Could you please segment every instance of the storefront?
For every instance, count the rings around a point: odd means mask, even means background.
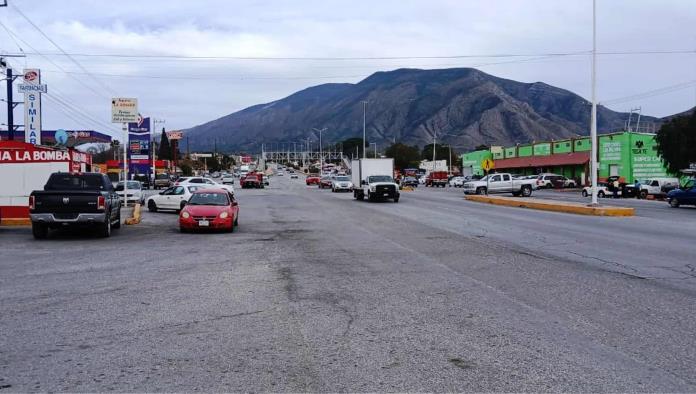
[[[28,219],[28,198],[31,191],[42,189],[50,174],[56,172],[91,172],[91,155],[71,149],[59,149],[35,145],[21,141],[0,141],[0,179],[4,180],[0,191],[0,217],[3,224],[19,223]]]
[[[477,151],[464,154],[462,158],[465,169],[468,167],[473,174],[481,175],[480,163],[486,158],[493,158],[496,170],[529,175],[544,173],[555,173],[575,180],[582,185],[589,184],[590,173],[589,168],[591,145],[589,136],[570,139],[517,145],[512,147],[492,147],[488,150]],[[616,174],[624,181],[630,183],[639,180],[657,177],[670,177],[657,151],[654,134],[622,132],[599,135],[598,154],[599,171],[598,176],[600,180]]]

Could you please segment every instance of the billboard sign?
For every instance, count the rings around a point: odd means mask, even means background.
[[[125,123],[138,122],[139,115],[138,110],[137,98],[112,98],[112,123]]]
[[[144,174],[150,172],[150,145],[151,137],[150,118],[144,118],[140,115],[137,122],[128,123],[128,132],[129,136],[128,147],[128,152],[130,167],[129,171],[133,173]]]
[[[167,138],[170,140],[181,140],[183,137],[183,132],[181,131],[168,131],[170,132],[166,132]]]
[[[47,93],[47,85],[45,84],[30,84],[26,83],[28,84],[19,84],[18,87],[18,92],[21,93],[27,93],[34,92],[43,93]]]
[[[36,87],[41,87],[40,69],[25,69],[23,77],[24,83],[19,86],[29,86],[31,88],[24,91],[24,108],[25,142],[33,144],[41,144],[41,90],[32,90]]]

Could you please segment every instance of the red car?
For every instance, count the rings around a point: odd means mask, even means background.
[[[248,188],[263,188],[263,185],[261,181],[259,181],[259,177],[255,174],[249,174],[245,177],[240,179],[240,185],[243,189]]]
[[[306,185],[316,185],[320,184],[320,177],[315,175],[311,175],[306,178]]]
[[[238,224],[239,207],[233,195],[225,190],[219,189],[209,189],[207,190],[199,190],[194,192],[179,214],[179,221],[180,231],[185,232],[197,230],[224,230],[232,233]]]
[[[329,176],[323,176],[320,178],[319,187],[320,188],[322,189],[327,188],[331,188],[332,186],[332,178]]]

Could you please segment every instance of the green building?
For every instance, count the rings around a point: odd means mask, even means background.
[[[591,147],[589,136],[562,140],[518,145],[511,147],[491,147],[491,149],[467,153],[462,156],[463,164],[463,174],[484,174],[479,165],[484,158],[494,159],[496,170],[528,175],[543,173],[556,173],[576,180],[579,184],[588,185],[590,176],[589,167]],[[600,135],[598,144],[599,178],[604,179],[610,176],[618,175],[628,183],[648,178],[669,176],[661,159],[657,154],[654,134],[623,132]]]

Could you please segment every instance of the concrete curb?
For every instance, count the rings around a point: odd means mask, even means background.
[[[465,199],[471,201],[487,203],[497,205],[516,207],[575,214],[583,215],[600,216],[629,217],[635,214],[634,208],[604,206],[594,207],[585,205],[532,198],[519,198],[481,195],[466,195]]]
[[[137,203],[134,207],[133,212],[133,216],[125,220],[125,224],[128,225],[132,225],[139,224],[141,220],[141,205]]]

